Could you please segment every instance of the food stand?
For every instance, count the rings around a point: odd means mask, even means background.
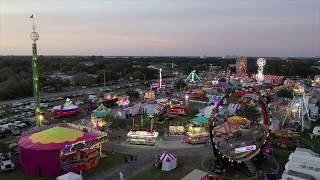
[[[158,132],[152,129],[148,129],[136,128],[135,129],[131,129],[127,135],[127,142],[131,144],[151,145],[155,145],[156,144],[156,140],[159,134]]]

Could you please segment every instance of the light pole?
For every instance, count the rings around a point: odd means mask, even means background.
[[[104,69],[104,88],[105,90],[106,80],[106,71]]]

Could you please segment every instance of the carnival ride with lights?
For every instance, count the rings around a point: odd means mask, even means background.
[[[111,93],[107,93],[103,94],[99,99],[98,101],[99,105],[101,102],[104,106],[108,107],[111,107],[112,105],[116,105],[118,101],[118,96],[114,95]]]
[[[294,94],[293,98],[286,108],[286,113],[283,121],[282,122],[282,126],[285,126],[285,124],[295,124],[299,126],[301,126],[301,131],[302,131],[310,126],[310,121],[316,122],[315,121],[317,120],[310,117],[309,105],[309,99],[310,97],[305,95],[305,91],[302,83],[296,83],[293,90],[293,94]]]
[[[40,97],[40,93],[39,74],[38,56],[37,53],[37,45],[36,41],[40,40],[39,39],[39,34],[37,31],[36,33],[35,18],[33,14],[29,17],[32,19],[32,28],[33,30],[30,35],[31,40],[33,41],[32,46],[32,71],[33,87],[33,91],[35,106],[35,114],[36,126],[41,126],[42,117],[44,117],[41,115],[40,102],[41,104]]]
[[[151,89],[159,91],[161,89],[165,88],[165,84],[163,83],[162,76],[162,71],[167,68],[168,68],[168,64],[167,63],[163,63],[161,64],[151,65],[150,67],[153,69],[159,70],[159,82],[152,85],[151,84]]]
[[[187,82],[192,83],[196,83],[201,81],[201,80],[197,74],[196,75],[196,70],[195,70],[191,71],[191,72],[187,77],[185,80]]]
[[[126,109],[130,103],[129,96],[119,96],[118,99],[117,104],[124,109]]]
[[[184,115],[188,115],[189,111],[189,108],[187,106],[183,105],[170,105],[167,109],[167,113],[172,116]]]
[[[198,89],[189,89],[186,93],[185,98],[189,100],[189,101],[192,100],[203,101],[207,100],[207,94],[204,90]]]
[[[67,98],[65,103],[62,105],[60,105],[53,107],[54,117],[57,118],[61,118],[71,116],[77,115],[81,112],[80,111],[78,106],[73,104],[71,100],[68,98]]]
[[[264,79],[264,75],[263,73],[264,67],[266,63],[266,59],[264,58],[258,58],[257,61],[258,68],[258,72],[256,76],[256,80],[259,82],[262,82]]]
[[[269,136],[268,126],[270,123],[269,111],[266,104],[266,100],[258,94],[254,97],[252,96],[250,101],[243,101],[242,105],[252,106],[258,116],[251,117],[248,112],[246,116],[242,114],[237,110],[234,115],[225,111],[229,105],[223,104],[223,100],[220,101],[216,108],[214,108],[209,119],[209,132],[214,154],[217,158],[216,163],[221,164],[225,166],[232,165],[239,163],[244,163],[252,174],[256,172],[256,168],[252,160],[256,156],[264,150]]]
[[[107,125],[107,121],[106,123],[105,118],[111,114],[111,109],[107,108],[102,104],[100,104],[100,106],[96,109],[92,111],[91,116],[91,120],[92,126],[98,129],[99,129]]]
[[[165,101],[159,101],[159,102],[150,113],[147,113],[147,118],[149,119],[150,123],[150,128],[135,128],[133,125],[133,128],[128,132],[127,137],[127,142],[131,144],[142,145],[154,145],[156,144],[156,140],[159,134],[154,128],[153,130],[153,125],[156,117],[160,118],[166,111],[167,102]],[[141,126],[143,126],[143,120],[141,116]],[[133,123],[134,125],[134,121],[133,119]],[[140,110],[143,111],[145,110]]]

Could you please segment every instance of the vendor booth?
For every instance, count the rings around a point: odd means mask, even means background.
[[[154,145],[156,144],[156,140],[159,134],[157,131],[149,129],[135,128],[137,129],[131,129],[127,135],[127,139],[128,143],[133,144]]]
[[[199,144],[208,142],[209,138],[208,128],[207,124],[208,122],[208,118],[201,116],[200,116],[192,119],[190,124],[187,127],[187,131],[185,135],[185,141],[192,144]]]

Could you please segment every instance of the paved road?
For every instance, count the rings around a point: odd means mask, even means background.
[[[66,96],[77,93],[83,92],[83,93],[91,91],[96,91],[100,88],[103,88],[101,87],[95,87],[93,88],[89,88],[81,90],[77,90],[62,92],[52,93],[48,93],[40,92],[41,99],[45,98],[49,98],[61,96]],[[1,105],[7,104],[11,104],[16,102],[21,103],[21,102],[32,101],[34,100],[33,97],[27,97],[25,98],[17,99],[5,101],[1,101],[0,104]]]
[[[91,91],[97,91],[102,88],[104,87],[102,86],[98,86],[100,87],[94,87],[83,89],[77,90],[73,90],[64,92],[50,93],[40,92],[41,99],[42,98],[49,98],[63,96],[67,96],[76,93],[84,92],[83,93]],[[22,102],[30,101],[34,100],[33,97],[25,97],[27,98],[15,99],[6,101],[2,101],[1,100],[0,105],[8,104],[11,104],[17,102],[21,103]],[[110,85],[106,85],[107,88],[119,86],[122,84],[114,84]],[[163,78],[162,81],[170,80],[170,78]],[[133,88],[138,86],[131,86],[133,87],[127,87],[129,88]],[[121,88],[122,90],[128,88]],[[143,81],[141,81],[137,83],[141,83]],[[113,91],[117,91],[119,90],[115,90]]]
[[[211,145],[197,146],[191,146],[187,148],[182,148],[177,147],[171,148],[166,148],[164,149],[160,147],[154,146],[142,146],[136,145],[116,144],[108,143],[104,145],[104,150],[110,151],[112,150],[119,153],[138,155],[138,160],[136,161],[121,164],[112,168],[93,177],[87,178],[90,180],[119,180],[119,172],[122,172],[125,178],[134,176],[152,166],[152,162],[153,162],[156,155],[160,155],[164,151],[168,150],[177,156],[195,156],[199,155],[203,156],[212,154]]]

